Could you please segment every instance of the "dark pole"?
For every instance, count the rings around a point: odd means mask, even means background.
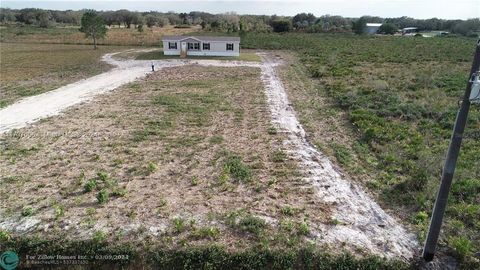
[[[437,195],[428,233],[422,256],[427,261],[431,261],[434,256],[435,250],[439,235],[443,218],[451,185],[461,144],[470,105],[469,97],[471,92],[472,82],[471,78],[479,70],[480,62],[480,40],[478,40],[470,73],[469,80],[460,108],[458,112],[445,162],[442,175],[440,188]]]

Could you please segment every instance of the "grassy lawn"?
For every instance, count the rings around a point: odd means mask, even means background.
[[[3,107],[16,101],[24,97],[35,95],[58,88],[59,87],[103,72],[111,68],[108,64],[101,62],[101,56],[106,53],[115,51],[119,51],[127,49],[126,47],[104,46],[100,46],[98,50],[93,50],[92,46],[82,45],[40,44],[0,43],[0,74],[1,78],[0,87],[0,107]]]
[[[262,34],[250,34],[241,41],[246,48],[270,48],[296,50],[300,60],[286,57],[289,64],[283,67],[282,75],[295,108],[312,141],[324,152],[337,161],[343,169],[378,195],[381,203],[418,229],[420,240],[424,240],[454,122],[458,107],[457,103],[463,95],[475,45],[475,39],[457,38],[442,38],[362,37],[349,35],[289,34],[282,35]],[[440,242],[440,251],[456,256],[468,268],[475,268],[480,264],[474,254],[480,251],[480,196],[480,170],[477,164],[480,147],[478,136],[480,125],[480,111],[478,106],[472,106],[455,175]]]

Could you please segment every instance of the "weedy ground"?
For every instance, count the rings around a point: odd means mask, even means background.
[[[4,107],[22,98],[38,94],[55,89],[64,85],[99,74],[111,68],[111,66],[101,61],[101,56],[109,52],[124,50],[128,48],[111,46],[107,47],[103,46],[94,51],[91,46],[83,45],[39,44],[7,43],[1,43],[0,48],[0,107]]]
[[[248,235],[245,240],[230,239],[239,245],[255,236],[263,224],[248,214],[290,213],[290,209],[304,208],[288,201],[293,188],[284,185],[300,178],[290,160],[282,163],[281,134],[267,124],[268,114],[264,103],[252,110],[245,102],[262,93],[260,85],[248,87],[254,80],[246,80],[257,71],[242,69],[242,79],[221,69],[222,79],[181,79],[186,76],[184,67],[173,71],[183,71],[173,80],[165,81],[154,77],[118,90],[128,94],[123,99],[116,95],[107,96],[55,119],[47,120],[33,129],[34,136],[9,135],[2,138],[2,197],[13,201],[6,214],[45,217],[52,222],[54,230],[61,231],[63,217],[79,216],[82,225],[94,231],[101,228],[96,221],[119,216],[147,221],[151,218],[168,220],[166,243],[186,244],[190,234],[213,235],[223,242],[226,230],[232,230],[227,218],[207,219],[207,223],[193,222],[184,216],[169,216],[172,210],[193,209],[207,209],[221,204],[221,197],[230,192],[237,203],[244,203],[240,209],[227,207],[223,217],[236,217],[233,231],[240,231],[238,238]],[[248,33],[242,36],[242,48],[263,49],[282,49],[296,52],[298,59],[290,57],[289,64],[281,72],[290,98],[311,140],[324,152],[337,161],[346,172],[374,192],[383,206],[389,209],[417,228],[421,241],[425,235],[456,111],[466,83],[475,40],[466,38],[436,38],[364,37],[344,35],[292,33],[280,35]],[[472,106],[446,214],[444,230],[440,240],[440,251],[456,256],[467,269],[478,266],[480,212],[480,172],[476,163],[480,148],[479,142],[480,114],[478,107]],[[9,29],[0,32],[2,41],[73,43],[81,42],[76,29]],[[293,220],[297,226],[286,223],[285,228],[293,228],[296,236],[309,230],[301,220],[312,219],[306,206]],[[126,29],[122,34],[118,44],[151,45],[140,35]],[[183,199],[173,191],[179,188],[203,201],[204,205]],[[206,89],[212,87],[212,80],[218,83],[224,80],[230,84],[210,96]],[[210,171],[201,175],[203,158],[210,158]],[[164,85],[180,89],[188,85],[184,92],[171,93],[163,89]],[[238,127],[240,122],[245,133],[227,132],[230,126]],[[18,194],[26,190],[33,191],[36,197],[27,199]],[[262,232],[254,243],[273,241]],[[183,209],[173,209],[168,200],[184,203]],[[145,199],[150,203],[139,210],[132,206]],[[270,203],[256,202],[256,192]],[[164,186],[157,179],[168,179],[171,186]],[[219,112],[230,117],[220,121]],[[296,198],[308,198],[309,191]],[[321,206],[314,212],[329,211]],[[134,191],[131,187],[143,189],[144,193]],[[280,200],[281,204],[272,204],[269,200]],[[157,197],[161,192],[166,192],[166,198]],[[146,228],[139,226],[133,234]],[[104,210],[112,206],[112,213]],[[279,242],[288,243],[289,237]]]
[[[253,246],[270,247],[293,247],[305,242],[311,224],[329,221],[329,209],[320,203],[308,185],[304,183],[294,161],[288,159],[282,148],[283,134],[272,131],[259,69],[251,68],[226,68],[202,67],[194,65],[163,70],[68,112],[61,116],[45,120],[31,128],[2,135],[2,153],[0,160],[2,171],[1,194],[4,219],[21,215],[41,221],[38,233],[45,236],[45,230],[53,235],[68,232],[69,238],[86,239],[98,232],[105,234],[107,239],[119,239],[124,241],[143,239],[172,248],[212,242],[226,246],[229,251]]]
[[[364,183],[372,192],[376,193],[383,206],[394,211],[406,221],[418,228],[420,241],[424,240],[438,187],[444,159],[458,108],[458,102],[463,97],[475,46],[476,40],[461,38],[437,38],[431,39],[391,37],[361,37],[350,35],[289,34],[285,35],[249,34],[241,40],[246,48],[268,48],[296,50],[299,60],[292,58],[282,72],[289,96],[312,142],[340,164],[342,168],[358,181]],[[478,253],[480,246],[480,171],[476,163],[480,150],[479,138],[480,112],[479,107],[472,105],[470,111],[469,118],[456,171],[440,241],[440,250],[455,256],[468,268],[479,265]]]

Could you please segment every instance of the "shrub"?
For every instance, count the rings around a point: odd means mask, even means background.
[[[270,135],[276,135],[278,132],[276,128],[274,127],[270,127],[267,129],[267,133]]]
[[[11,236],[10,235],[7,231],[1,230],[0,231],[0,242],[5,242],[9,240],[10,240]]]
[[[287,155],[284,151],[280,150],[276,151],[275,151],[272,156],[272,161],[275,162],[279,163],[280,162],[284,162],[286,160],[287,156]]]
[[[262,219],[258,217],[256,217],[252,215],[247,215],[247,216],[243,218],[240,220],[238,225],[241,230],[257,235],[261,233],[265,229],[267,225],[265,221]]]
[[[197,239],[206,239],[204,238],[216,239],[220,233],[220,230],[216,227],[204,227],[198,229],[193,232],[192,237],[193,237]]]
[[[176,233],[180,233],[184,231],[185,231],[186,226],[185,225],[185,220],[182,218],[174,218],[173,220],[174,230]]]
[[[310,233],[310,229],[307,223],[305,222],[303,222],[299,224],[298,230],[298,234],[301,235],[308,235]]]
[[[295,213],[295,209],[289,206],[285,206],[281,209],[281,213],[284,215],[289,216],[293,216]]]
[[[290,21],[284,20],[274,20],[276,21],[272,21],[271,24],[272,27],[274,32],[287,32],[291,30],[292,26]]]
[[[454,236],[449,239],[450,244],[454,249],[459,257],[463,259],[464,258],[472,252],[473,248],[472,242],[467,238],[464,236]]]
[[[156,171],[158,168],[156,164],[152,162],[149,162],[147,166],[147,175],[148,175]]]
[[[347,147],[346,147],[343,145],[334,143],[332,146],[335,152],[335,157],[339,163],[343,165],[347,165],[351,162],[352,158],[351,154]]]
[[[103,204],[107,202],[109,197],[109,195],[107,191],[107,190],[104,189],[102,190],[98,193],[96,197],[98,202],[98,203]]]
[[[239,157],[235,155],[229,155],[226,159],[225,161],[224,168],[235,180],[245,181],[249,181],[251,179],[252,175],[251,169],[243,163]]]
[[[383,34],[393,35],[394,34],[398,31],[398,27],[396,25],[389,23],[385,23],[381,25],[379,29],[379,32]]]
[[[57,219],[64,216],[65,211],[65,207],[62,205],[56,205],[54,206],[54,210],[55,218]]]
[[[32,207],[28,206],[24,208],[23,207],[21,214],[21,215],[25,217],[33,215],[34,211],[34,209]]]
[[[84,186],[84,191],[85,193],[93,191],[97,186],[97,182],[96,179],[92,178],[91,180],[90,178]]]
[[[107,237],[107,233],[102,231],[96,231],[93,233],[92,240],[97,243],[101,243],[105,241]]]

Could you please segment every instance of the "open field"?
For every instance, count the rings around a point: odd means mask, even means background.
[[[0,107],[3,107],[16,101],[24,97],[35,95],[52,90],[61,86],[93,76],[108,70],[111,66],[101,61],[101,56],[109,52],[119,51],[129,49],[125,47],[108,46],[102,46],[93,51],[92,46],[80,45],[27,44],[19,43],[1,43],[0,46]]]
[[[93,44],[91,39],[86,39],[84,33],[79,32],[79,27],[75,26],[44,28],[24,25],[20,27],[12,25],[1,26],[0,37],[0,42],[33,43],[60,44]],[[130,46],[161,46],[161,37],[164,35],[181,35],[187,33],[201,31],[201,27],[197,26],[193,26],[190,28],[174,28],[174,26],[166,26],[161,28],[157,27],[149,28],[144,26],[144,31],[140,33],[137,29],[131,28],[110,28],[107,33],[107,37],[98,41],[98,44],[103,45]]]
[[[295,108],[312,141],[323,151],[336,160],[344,170],[375,192],[383,205],[417,227],[422,242],[425,236],[433,203],[439,184],[440,175],[458,107],[457,102],[463,95],[476,39],[446,38],[423,39],[394,37],[364,37],[333,35],[307,35],[295,34],[279,36],[259,34],[245,37],[242,42],[247,48],[276,48],[298,50],[300,61],[292,59],[291,65],[282,72]],[[480,150],[478,131],[480,127],[480,111],[478,106],[472,106],[452,189],[446,216],[440,251],[453,255],[468,264],[479,265],[477,256],[480,246],[480,196],[480,170],[475,164]],[[314,77],[314,81],[305,75],[305,71]]]
[[[316,222],[332,222],[327,205],[315,203],[311,193],[302,189],[297,161],[286,158],[282,143],[285,135],[270,127],[268,111],[258,78],[258,70],[246,68],[233,72],[229,68],[195,67],[190,75],[190,67],[178,67],[161,76],[151,76],[137,83],[131,84],[84,107],[79,107],[58,118],[49,119],[35,127],[2,137],[2,168],[1,197],[9,199],[7,214],[23,214],[28,218],[44,220],[52,225],[47,229],[60,235],[65,228],[76,230],[75,226],[62,220],[77,220],[85,234],[79,236],[109,242],[141,236],[147,243],[154,242],[161,248],[174,247],[177,251],[191,243],[197,246],[219,244],[238,251],[246,250],[256,244],[259,248],[309,247],[305,230]],[[425,235],[459,99],[464,91],[475,40],[464,38],[415,38],[293,33],[280,35],[249,33],[242,37],[242,48],[286,50],[278,53],[287,61],[280,71],[291,102],[312,143],[336,162],[343,172],[373,193],[384,208],[415,228],[422,242]],[[479,106],[472,106],[440,242],[440,253],[456,257],[465,269],[479,266],[480,230],[480,172],[478,167],[480,116]],[[250,218],[254,215],[279,218],[277,228]],[[231,165],[239,166],[249,181],[240,181],[232,175]],[[35,37],[48,43],[53,34],[39,35],[27,34],[24,41],[32,42]],[[162,59],[157,51],[135,56],[140,59]],[[127,33],[121,42],[135,45],[134,32]],[[228,216],[240,222],[247,217],[245,226],[231,225]],[[179,189],[187,194],[188,200],[180,201]],[[154,232],[165,232],[165,237],[152,236]],[[171,259],[163,253],[159,258],[166,261]],[[145,202],[150,208],[135,208]],[[135,224],[125,230],[122,223]],[[17,245],[31,245],[30,239]],[[2,89],[4,83],[2,54]],[[192,213],[198,213],[207,218],[199,218]],[[297,254],[287,260],[297,260]],[[246,206],[235,208],[234,203]]]
[[[267,248],[304,247],[311,225],[329,222],[329,210],[303,181],[295,161],[288,159],[282,147],[283,135],[271,127],[258,69],[187,66],[165,70],[137,83],[133,83],[82,107],[74,109],[59,117],[46,120],[36,126],[23,131],[13,132],[3,137],[1,198],[9,203],[2,214],[4,218],[20,214],[29,218],[32,223],[41,222],[43,228],[55,235],[64,235],[69,239],[79,240],[103,235],[106,241],[122,241],[136,243],[137,239],[166,248],[180,248],[186,245],[201,245],[214,244],[224,246],[230,251],[240,251],[253,247]],[[39,235],[46,233],[38,230]]]

